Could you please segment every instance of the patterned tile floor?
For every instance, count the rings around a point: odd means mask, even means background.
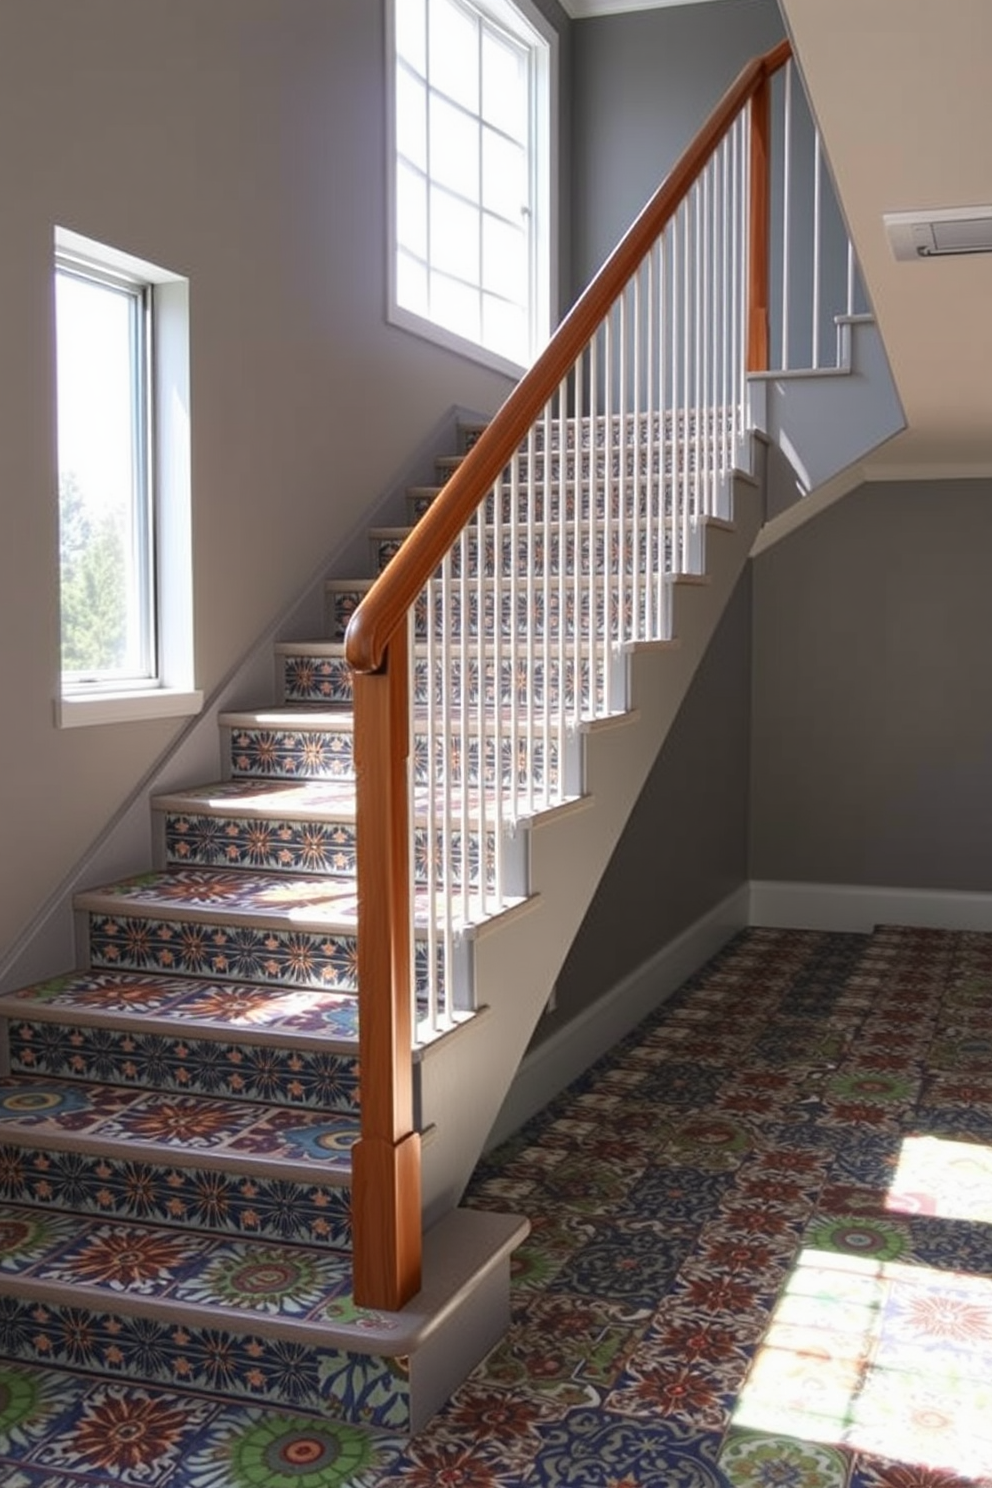
[[[105,1488],[122,1483],[174,1488],[751,1488],[992,1488],[992,936],[894,929],[869,937],[759,930],[745,931],[658,1012],[477,1170],[469,1202],[529,1213],[534,1229],[516,1259],[512,1332],[412,1443],[284,1413],[0,1363],[0,1481],[4,1488]]]

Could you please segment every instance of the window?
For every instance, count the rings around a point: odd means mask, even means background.
[[[189,522],[187,287],[184,280],[59,228],[56,233],[55,294],[60,576],[61,697],[57,720],[64,725],[197,711],[201,701],[192,688]]]
[[[515,371],[530,362],[548,335],[551,297],[552,228],[551,189],[554,35],[537,11],[521,0],[393,0],[393,250],[390,316],[400,324]]]

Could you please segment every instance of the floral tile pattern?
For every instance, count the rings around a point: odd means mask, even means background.
[[[298,988],[281,990],[253,983],[220,982],[167,975],[142,975],[96,970],[73,972],[24,988],[4,999],[6,1013],[16,1018],[37,1016],[38,1009],[71,1011],[77,1026],[98,1012],[110,1017],[124,1017],[134,1023],[146,1018],[166,1024],[173,1020],[228,1030],[248,1029],[273,1035],[291,1033],[319,1035],[328,1039],[354,1040],[357,1036],[357,1008],[354,995]]]
[[[992,1014],[992,937],[895,928],[864,936],[754,929],[742,933],[627,1039],[479,1166],[467,1197],[472,1205],[527,1213],[533,1229],[513,1260],[513,1322],[509,1334],[417,1438],[334,1425],[306,1360],[283,1361],[299,1405],[223,1404],[204,1389],[181,1395],[177,1358],[190,1384],[251,1365],[225,1342],[173,1344],[147,1326],[103,1343],[169,1361],[157,1386],[127,1376],[99,1384],[68,1372],[82,1343],[73,1314],[0,1318],[0,1351],[9,1355],[8,1333],[51,1337],[49,1356],[0,1367],[0,1466],[4,1488],[98,1488],[139,1479],[126,1442],[147,1431],[141,1481],[167,1488],[462,1488],[992,1488],[992,1144],[980,1129],[992,1116],[992,1089],[983,1069],[954,1067],[955,1030],[987,1027]],[[244,1240],[217,1235],[198,1258],[181,1230],[173,1253],[160,1256],[166,1285],[187,1288],[191,1301],[217,1290],[234,1306],[251,1294],[258,1309],[311,1307],[311,1276],[278,1242],[257,1281],[244,1271]],[[96,1216],[86,1236],[54,1224],[50,1243],[40,1229],[48,1218],[33,1201],[0,1237],[6,1266],[28,1268],[91,1243],[109,1295],[123,1258],[98,1246],[106,1225]],[[176,1401],[191,1401],[179,1426]]]

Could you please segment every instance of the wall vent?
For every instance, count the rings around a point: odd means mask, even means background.
[[[992,205],[960,208],[884,214],[883,219],[894,255],[899,260],[985,253],[992,253]]]

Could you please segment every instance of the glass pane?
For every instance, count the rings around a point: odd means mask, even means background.
[[[482,114],[486,121],[523,144],[528,134],[527,63],[526,54],[506,38],[486,28],[482,40]]]
[[[476,290],[444,275],[431,273],[431,319],[436,323],[468,339],[480,342],[480,319],[479,296]]]
[[[477,122],[436,95],[432,95],[430,107],[431,167],[431,179],[473,202],[478,202],[480,185],[479,128]]]
[[[430,311],[428,284],[428,274],[426,264],[402,252],[397,254],[397,305],[411,312],[429,319]]]
[[[483,203],[486,208],[507,218],[514,223],[519,221],[528,199],[527,158],[525,150],[502,136],[485,129],[482,141]]]
[[[400,247],[425,260],[428,254],[427,219],[427,184],[425,176],[400,162],[397,168],[396,188],[397,192],[396,215],[397,240]]]
[[[528,284],[526,237],[522,229],[513,227],[498,219],[484,217],[483,222],[483,264],[482,285],[484,289],[521,305],[526,304]]]
[[[430,8],[429,75],[431,85],[473,113],[479,113],[479,23],[475,16],[468,13],[452,0],[431,0]]]
[[[433,267],[464,280],[473,285],[478,285],[480,244],[479,237],[479,214],[477,210],[439,190],[431,188],[430,221],[431,262]]]
[[[85,676],[148,676],[151,669],[146,601],[150,560],[144,517],[145,488],[141,428],[142,398],[137,336],[140,330],[140,297],[125,289],[60,271],[56,275],[58,435],[60,531],[62,671]]]
[[[402,58],[422,76],[426,76],[426,0],[394,0],[394,28],[397,55]]]
[[[526,365],[529,358],[526,315],[523,309],[509,305],[504,301],[483,295],[483,324],[482,343],[489,349],[520,365]]]
[[[398,152],[422,170],[427,170],[427,87],[416,80],[404,67],[398,67],[396,81],[396,144]]]

